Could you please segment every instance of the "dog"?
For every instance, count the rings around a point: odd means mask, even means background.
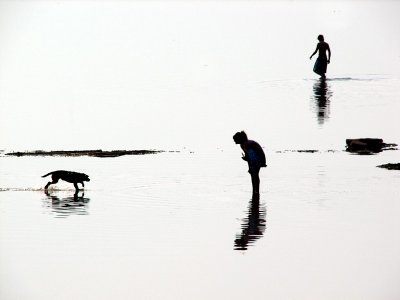
[[[44,189],[45,189],[46,192],[48,188],[51,184],[55,184],[61,179],[70,183],[73,183],[76,191],[80,190],[78,189],[78,183],[81,183],[83,188],[84,186],[84,181],[90,181],[89,176],[83,173],[80,173],[71,171],[57,170],[59,171],[54,171],[42,176],[43,177],[45,177],[51,175],[52,177],[52,181],[47,183]]]

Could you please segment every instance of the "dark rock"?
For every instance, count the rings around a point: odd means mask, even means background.
[[[394,144],[388,144],[384,143],[382,139],[376,138],[361,138],[357,139],[346,139],[346,145],[347,143],[346,151],[353,153],[362,154],[373,154],[381,152],[384,150],[397,150],[396,146],[398,145]]]

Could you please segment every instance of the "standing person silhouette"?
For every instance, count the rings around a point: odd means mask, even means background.
[[[325,74],[327,69],[327,64],[330,64],[331,52],[329,45],[329,44],[324,41],[324,36],[319,34],[318,38],[319,42],[317,45],[315,50],[310,57],[310,61],[314,55],[318,52],[318,57],[315,63],[313,70],[316,74],[320,75],[322,78],[326,78]],[[328,52],[328,56],[327,58],[326,52]]]
[[[248,162],[249,172],[251,176],[253,191],[253,198],[259,198],[259,189],[260,183],[259,172],[261,167],[266,167],[266,160],[264,152],[260,145],[256,142],[252,140],[248,140],[248,138],[245,132],[241,131],[236,133],[233,137],[235,143],[240,145],[245,154],[242,157],[242,159]]]

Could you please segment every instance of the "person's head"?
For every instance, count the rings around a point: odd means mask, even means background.
[[[319,36],[318,34],[318,40],[321,42],[325,41],[324,40],[324,36],[320,34]]]
[[[241,144],[247,141],[248,139],[246,133],[243,131],[239,132],[237,132],[233,137],[235,143],[237,144]]]

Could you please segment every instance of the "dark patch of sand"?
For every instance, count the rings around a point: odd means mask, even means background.
[[[317,150],[313,149],[307,150],[309,149],[305,149],[303,150],[286,150],[274,151],[277,153],[295,153],[293,152],[302,153],[318,153],[329,152],[333,153],[334,152],[338,152],[338,150]]]
[[[297,152],[302,153],[315,153],[320,151],[318,150],[297,150]]]
[[[74,157],[83,156],[100,157],[104,158],[109,157],[117,157],[127,155],[138,155],[155,154],[160,153],[166,151],[158,150],[114,150],[110,151],[96,150],[79,150],[65,151],[67,150],[48,151],[37,150],[35,151],[15,152],[7,153],[4,155],[21,157],[22,156],[63,156]]]
[[[389,164],[378,165],[377,167],[381,168],[385,168],[389,170],[400,170],[400,163],[387,163]]]

